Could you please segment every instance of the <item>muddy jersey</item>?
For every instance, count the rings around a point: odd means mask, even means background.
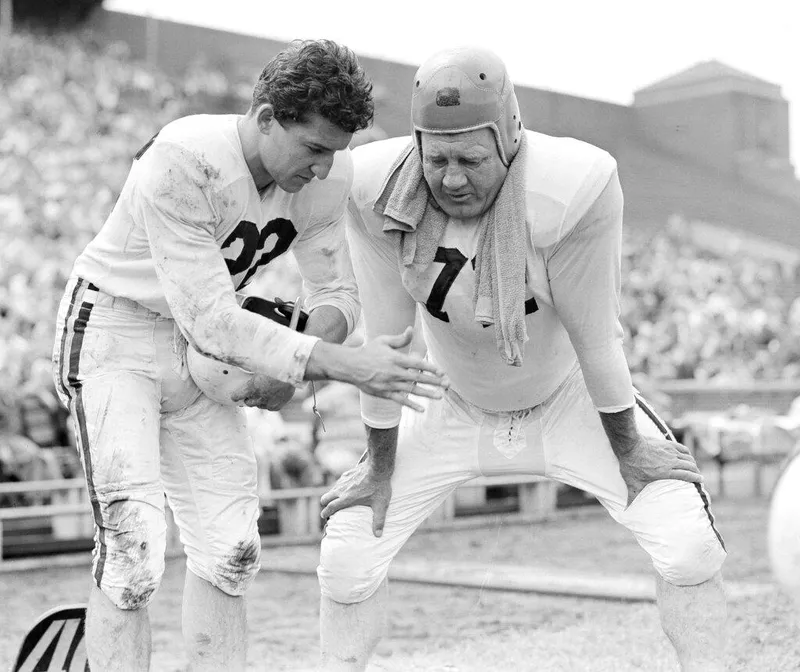
[[[359,308],[343,223],[353,173],[350,151],[338,152],[327,180],[314,180],[297,193],[286,193],[274,183],[259,192],[248,168],[238,132],[236,115],[195,115],[169,123],[138,152],[119,199],[103,227],[75,263],[73,274],[84,278],[106,293],[133,300],[166,317],[173,317],[188,340],[201,352],[244,368],[294,382],[301,380],[308,357],[317,339],[298,334],[240,308],[235,297],[261,269],[282,254],[292,249],[303,277],[307,310],[325,304],[338,308],[347,319],[349,333],[357,320]]]
[[[596,408],[610,413],[631,407],[634,399],[629,370],[623,352],[619,314],[622,195],[614,159],[601,149],[571,138],[557,138],[527,131],[529,144],[526,171],[527,240],[526,259],[527,286],[525,308],[528,338],[521,368],[505,364],[498,350],[493,327],[485,328],[475,320],[473,303],[478,222],[449,219],[432,263],[426,268],[403,268],[399,257],[398,236],[383,234],[384,218],[372,209],[391,164],[409,143],[409,138],[395,138],[365,145],[354,151],[355,176],[348,217],[348,236],[361,299],[367,337],[400,332],[419,315],[430,359],[446,371],[455,392],[477,407],[491,411],[514,411],[540,405],[564,382],[579,362]],[[399,405],[362,394],[362,415],[368,425],[378,428],[392,427],[400,421]]]

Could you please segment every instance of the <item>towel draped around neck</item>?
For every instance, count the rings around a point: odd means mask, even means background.
[[[480,217],[475,272],[476,277],[473,301],[475,320],[484,326],[494,326],[498,350],[508,365],[522,366],[524,346],[528,339],[525,321],[526,257],[528,238],[525,171],[527,152],[527,137],[523,131],[519,151],[511,163],[503,184],[492,206]],[[404,281],[408,273],[421,272],[433,262],[449,218],[436,202],[425,180],[421,160],[412,141],[394,161],[384,182],[373,209],[386,218],[383,230],[387,235],[396,236]]]

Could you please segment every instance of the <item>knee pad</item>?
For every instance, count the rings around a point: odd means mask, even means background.
[[[712,541],[701,535],[687,535],[680,543],[675,543],[658,558],[653,557],[653,565],[664,580],[675,586],[692,586],[701,584],[711,579],[721,569],[727,554],[721,542],[715,537]]]
[[[320,563],[317,569],[317,573],[321,594],[338,603],[349,604],[361,602],[372,596],[378,589],[386,577],[391,557],[386,558],[383,563],[375,554],[376,544],[367,549],[356,543],[349,543],[342,539],[334,539],[329,534],[322,539],[320,558]]]
[[[697,585],[711,579],[721,568],[727,555],[723,541],[717,530],[714,518],[710,511],[710,500],[702,486],[673,480],[660,480],[647,485],[633,503],[616,518],[634,532],[638,542],[650,556],[654,567],[664,580],[676,586],[688,586]]]
[[[164,573],[166,540],[166,525],[163,510],[139,500],[127,499],[118,499],[105,505],[102,510],[103,524],[96,532],[93,565],[95,583],[117,608],[124,610],[136,610],[146,607],[160,584]]]
[[[197,572],[192,565],[192,571],[226,594],[235,597],[243,595],[251,585],[260,568],[261,540],[257,533],[249,540],[240,542],[231,547],[229,546],[220,547],[210,562],[209,572]]]

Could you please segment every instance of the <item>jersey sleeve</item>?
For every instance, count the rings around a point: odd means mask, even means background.
[[[241,309],[237,303],[232,280],[215,235],[224,218],[220,212],[227,200],[219,195],[189,151],[178,145],[161,141],[153,144],[136,164],[136,180],[132,196],[134,217],[140,219],[146,231],[155,268],[168,306],[181,331],[193,347],[203,354],[250,371],[271,376],[297,385],[302,381],[309,356],[318,339],[297,333],[270,320]]]
[[[360,294],[365,330],[365,337],[368,342],[381,335],[393,335],[403,332],[407,326],[414,326],[416,315],[416,304],[403,285],[400,272],[397,253],[390,239],[381,232],[370,230],[355,202],[351,201],[347,211],[347,237],[349,242],[354,270]],[[402,407],[396,402],[361,393],[361,409],[363,422],[372,428],[383,429],[397,426],[400,421]]]
[[[575,348],[590,395],[599,412],[618,412],[634,405],[633,386],[623,347],[623,330],[620,322],[621,250],[623,196],[616,169],[605,187],[574,228],[556,245],[547,263],[549,281],[555,308]]]
[[[328,305],[337,308],[343,315],[347,324],[347,334],[351,334],[357,324],[360,311],[359,297],[346,238],[346,220],[345,216],[352,177],[352,166],[335,200],[318,221],[313,221],[300,237],[293,250],[303,281],[306,309],[310,311],[319,306]]]

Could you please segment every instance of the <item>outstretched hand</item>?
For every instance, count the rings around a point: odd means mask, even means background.
[[[390,336],[380,336],[357,349],[358,361],[350,381],[364,392],[373,396],[389,399],[420,412],[424,410],[423,406],[411,399],[409,395],[432,398],[441,398],[442,394],[441,390],[449,388],[449,381],[444,372],[434,365],[420,357],[402,352],[411,342],[414,333],[409,326],[402,334]]]
[[[392,491],[389,477],[377,477],[372,472],[368,460],[365,460],[343,474],[332,488],[321,497],[320,502],[323,507],[320,515],[325,520],[338,511],[356,505],[364,505],[373,509],[373,533],[377,538],[382,535],[387,511],[391,498]]]
[[[659,480],[674,479],[694,483],[701,483],[703,478],[697,465],[688,448],[676,441],[640,436],[636,443],[628,450],[617,453],[620,471],[628,491],[627,507],[629,506],[648,483]]]

